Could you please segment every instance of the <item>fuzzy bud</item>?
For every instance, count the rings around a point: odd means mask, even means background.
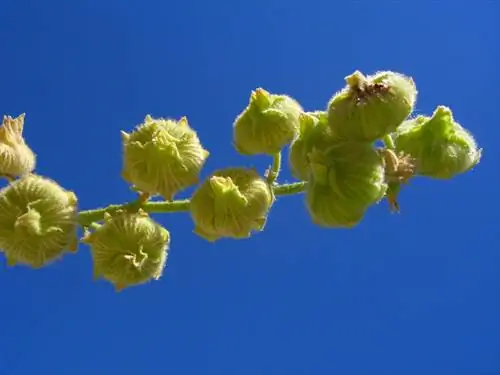
[[[266,221],[267,215],[274,201],[274,195],[270,186],[255,170],[244,168],[227,168],[216,171],[201,184],[192,196],[190,206],[191,216],[195,226],[194,232],[204,239],[212,242],[224,237],[228,238],[241,239],[250,237],[253,231],[263,231]]]
[[[328,121],[335,135],[346,140],[372,142],[396,130],[399,125],[412,113],[416,101],[417,93],[415,84],[412,79],[401,74],[388,71],[382,72],[366,77],[361,72],[357,71],[345,78],[347,84],[345,88],[333,96],[328,105]]]
[[[372,205],[379,202],[384,196],[387,189],[383,157],[370,144],[353,142],[339,142],[323,151],[316,150],[310,155],[311,165],[311,177],[306,192],[306,202],[309,213],[314,223],[324,227],[338,227],[351,228],[360,222],[366,210]]]
[[[452,112],[447,106],[438,106],[431,117],[419,115],[413,119],[405,121],[401,127],[392,136],[396,149],[413,157],[415,161],[417,174],[438,179],[450,179],[457,175],[468,171],[479,163],[483,151],[478,148],[475,140],[470,133],[454,120]]]
[[[90,246],[94,264],[94,279],[101,277],[111,282],[118,291],[128,287],[143,284],[152,280],[157,280],[161,277],[167,261],[170,239],[169,231],[152,219],[143,210],[132,213],[120,210],[112,215],[106,213],[103,225],[97,225],[93,231],[86,234],[82,241]]]
[[[4,116],[2,125],[0,127],[0,175],[12,179],[31,173],[35,169],[36,163],[36,155],[25,142],[23,135],[25,113],[15,118],[8,116]]]
[[[134,185],[135,189],[152,196],[159,195],[166,200],[172,200],[175,194],[199,182],[199,174],[210,154],[202,146],[196,132],[190,127],[185,116],[178,121],[167,119],[154,119],[148,115],[142,124],[136,127],[134,131],[129,134],[122,132],[123,148],[123,168],[122,175],[125,180]]]
[[[28,174],[14,181],[0,191],[0,249],[4,252],[9,265],[22,264],[35,268],[39,268],[61,257],[66,250],[76,251],[78,242],[77,233],[77,199],[74,193],[65,190],[52,180],[33,174]]]
[[[328,125],[328,118],[326,112],[306,112],[300,115],[300,124],[298,136],[292,143],[289,149],[289,155],[288,160],[290,169],[293,176],[304,181],[308,181],[310,172],[309,159],[309,154],[316,148],[323,149],[334,141],[334,138],[331,129]]]
[[[298,131],[299,125],[299,116],[302,112],[302,108],[299,103],[290,97],[285,95],[278,95],[272,94],[261,88],[252,91],[249,104],[245,109],[236,119],[233,125],[233,142],[234,146],[238,152],[244,155],[256,155],[260,154],[273,155],[281,151],[287,144],[291,143]]]

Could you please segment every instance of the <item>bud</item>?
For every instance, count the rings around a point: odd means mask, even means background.
[[[252,92],[248,106],[236,119],[233,126],[233,142],[234,146],[238,152],[244,155],[255,155],[260,154],[273,155],[279,152],[294,139],[298,131],[299,125],[299,116],[302,112],[302,108],[299,103],[290,97],[285,95],[278,95],[272,94],[261,88],[259,88]]]
[[[306,191],[306,201],[309,214],[315,224],[326,227],[338,227],[351,228],[360,222],[366,210],[372,205],[379,202],[383,198],[387,188],[383,157],[370,144],[353,142],[338,142],[323,151],[317,149],[310,154],[311,170],[309,185]]]
[[[39,268],[61,257],[66,250],[76,251],[78,242],[77,233],[77,199],[74,193],[65,190],[52,180],[33,174],[28,174],[14,181],[0,191],[0,249],[4,252],[9,265],[23,264],[35,268]]]
[[[366,78],[361,72],[357,71],[345,78],[347,85],[343,90],[333,96],[328,105],[328,121],[335,135],[347,140],[372,142],[396,130],[399,125],[412,113],[417,95],[416,85],[412,79],[401,74],[388,71],[380,72]]]
[[[416,165],[416,173],[420,175],[440,179],[450,179],[457,175],[468,171],[479,163],[482,153],[482,149],[478,149],[476,142],[472,135],[458,123],[454,120],[452,112],[447,106],[438,106],[431,117],[421,115],[406,121],[392,136],[397,150],[410,155],[414,158]]]
[[[2,125],[0,127],[0,175],[12,179],[31,173],[35,169],[36,163],[36,157],[34,153],[26,143],[23,137],[24,122],[25,114],[22,114],[16,118],[8,116],[4,116]]]
[[[289,149],[289,165],[292,175],[299,180],[308,181],[310,170],[309,161],[309,155],[315,148],[319,148],[323,149],[334,141],[331,129],[328,125],[328,118],[326,112],[307,112],[300,115],[300,124],[298,136],[292,143]]]
[[[162,275],[167,260],[170,241],[170,235],[168,231],[152,219],[146,212],[139,210],[138,212],[132,213],[124,211],[118,211],[111,215],[106,213],[103,225],[96,225],[94,231],[86,234],[81,241],[89,245],[94,263],[94,279],[101,277],[113,283],[117,291],[133,286],[143,284],[151,280],[158,280]]]
[[[185,116],[178,121],[167,119],[154,119],[149,115],[145,117],[144,123],[137,126],[135,130],[129,134],[122,132],[124,160],[122,175],[125,180],[134,185],[135,189],[152,196],[159,195],[166,200],[172,200],[175,194],[199,182],[199,174],[209,154],[202,146],[196,132],[190,127]]]
[[[191,198],[190,209],[192,219],[195,225],[194,232],[204,239],[212,242],[224,237],[237,239],[250,238],[252,231],[263,231],[267,215],[274,201],[274,194],[269,184],[254,169],[240,168],[225,168],[215,172],[200,185]]]

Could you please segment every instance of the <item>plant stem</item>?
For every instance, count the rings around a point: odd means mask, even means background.
[[[395,145],[393,141],[391,136],[388,134],[383,137],[383,141],[387,149],[395,150]]]
[[[273,157],[273,163],[267,174],[267,179],[269,183],[269,184],[273,185],[273,184],[277,179],[279,175],[281,168],[281,152],[277,152]]]
[[[182,199],[184,200],[164,201],[152,201],[141,203],[140,201],[136,201],[122,204],[113,204],[106,207],[82,211],[78,214],[78,221],[81,226],[86,227],[90,226],[92,223],[102,221],[106,212],[107,213],[112,214],[119,210],[129,210],[133,211],[139,209],[139,208],[149,213],[164,213],[185,212],[189,211],[190,199]],[[295,182],[295,183],[275,185],[273,189],[276,196],[284,196],[302,193],[305,189],[307,184],[306,182]]]

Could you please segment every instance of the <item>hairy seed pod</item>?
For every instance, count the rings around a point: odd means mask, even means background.
[[[335,141],[331,129],[328,125],[328,118],[326,112],[307,112],[300,115],[300,126],[298,136],[292,143],[289,149],[289,155],[288,160],[290,169],[293,176],[300,180],[308,181],[310,172],[309,159],[309,154],[316,148],[322,149]]]
[[[326,227],[342,227],[349,228],[354,226],[360,222],[366,210],[372,205],[379,202],[384,196],[387,189],[387,184],[385,180],[385,171],[382,156],[369,143],[347,142],[340,142],[323,150],[316,150],[311,153],[311,177],[306,192],[306,201],[309,214],[315,224]]]
[[[61,257],[65,251],[76,251],[78,242],[77,233],[77,198],[74,193],[64,189],[55,182],[47,178],[33,174],[27,174],[12,182],[0,191],[0,249],[4,252],[9,265],[21,264],[37,268],[44,266]]]
[[[286,95],[278,95],[272,94],[261,88],[259,88],[252,92],[248,106],[245,109],[236,119],[233,125],[233,145],[238,152],[244,155],[256,155],[260,154],[273,155],[281,151],[287,144],[291,143],[298,131],[299,125],[299,116],[302,112],[302,108],[297,101]]]
[[[103,224],[97,226],[92,232],[88,232],[82,240],[89,245],[92,254],[94,265],[94,279],[101,277],[111,282],[118,291],[128,287],[139,285],[153,280],[157,280],[161,277],[167,261],[170,239],[169,231],[150,218],[148,214],[140,210],[134,213],[119,211],[111,215],[107,213]]]
[[[23,137],[24,122],[25,114],[22,114],[16,118],[8,116],[4,116],[2,125],[0,127],[0,175],[12,179],[28,174],[34,171],[36,164],[36,155],[26,143]]]
[[[253,231],[263,231],[268,213],[274,201],[274,194],[267,181],[262,178],[255,170],[244,168],[227,168],[216,171],[201,184],[192,196],[190,207],[191,216],[195,226],[194,232],[204,239],[212,242],[224,237],[228,238],[241,239],[250,237]]]
[[[471,133],[454,120],[451,109],[445,106],[438,106],[431,116],[418,116],[413,119],[405,121],[398,131],[391,135],[398,151],[411,155],[415,161],[417,174],[438,179],[450,179],[457,175],[468,171],[479,163],[482,155],[482,149],[479,149],[474,138]]]
[[[345,78],[347,84],[345,88],[333,96],[328,105],[328,121],[335,135],[346,140],[372,142],[394,131],[412,112],[416,101],[417,91],[414,81],[410,78],[398,73],[387,71],[379,72],[371,76],[365,77],[361,72],[357,71]]]
[[[190,127],[185,116],[178,121],[167,119],[155,119],[148,115],[142,124],[136,127],[134,131],[129,134],[122,132],[123,148],[123,168],[122,175],[125,180],[134,185],[136,189],[151,196],[160,195],[166,200],[172,200],[175,194],[199,182],[199,174],[210,154],[202,146],[196,132]]]

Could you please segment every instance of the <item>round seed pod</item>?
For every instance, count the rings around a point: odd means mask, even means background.
[[[405,121],[398,131],[391,135],[397,150],[407,154],[414,158],[416,166],[416,173],[420,175],[438,179],[450,179],[458,175],[469,171],[479,163],[482,155],[482,149],[479,149],[475,140],[471,133],[454,120],[451,109],[445,106],[438,106],[431,116],[418,116],[410,120]]]
[[[371,76],[365,77],[361,72],[357,71],[346,77],[346,87],[332,97],[328,105],[328,121],[335,135],[346,140],[373,142],[396,130],[401,123],[412,113],[416,101],[417,93],[414,81],[410,78],[401,74],[389,71],[379,72]]]
[[[237,116],[233,125],[233,145],[238,152],[244,155],[273,155],[279,152],[287,145],[292,142],[298,131],[299,125],[299,116],[302,112],[302,108],[297,101],[286,95],[278,95],[272,94],[261,88],[259,88],[252,92],[248,105],[242,113]]]
[[[134,185],[136,189],[151,196],[160,195],[166,200],[172,200],[175,194],[199,182],[199,174],[204,165],[210,153],[202,147],[196,132],[189,126],[186,116],[177,121],[166,119],[154,119],[148,115],[142,124],[129,134],[122,132],[123,148],[123,168],[122,175],[125,180]]]
[[[22,114],[16,118],[8,116],[4,116],[2,125],[0,127],[0,176],[6,177],[11,180],[15,178],[29,174],[34,171],[36,164],[36,155],[26,143],[23,137],[24,122],[25,114]]]
[[[274,201],[274,194],[267,181],[262,178],[255,170],[244,168],[226,168],[216,171],[201,184],[192,196],[190,207],[191,216],[195,226],[194,232],[201,237],[212,242],[222,238],[242,239],[250,237],[253,231],[263,231],[268,213]]]
[[[293,141],[289,149],[289,155],[288,160],[291,173],[297,179],[305,181],[309,180],[310,169],[309,154],[316,148],[322,149],[335,142],[331,129],[328,125],[328,117],[326,112],[307,112],[300,115],[300,124],[298,136]]]
[[[111,282],[117,291],[133,286],[143,284],[152,280],[157,280],[162,276],[167,260],[170,241],[170,235],[168,231],[152,219],[143,210],[134,213],[119,211],[112,215],[106,214],[104,224],[96,226],[93,231],[86,234],[82,241],[90,246],[94,264],[94,279],[101,277]]]
[[[316,150],[311,153],[311,176],[306,192],[307,209],[314,223],[326,227],[344,227],[349,228],[358,224],[363,217],[366,210],[372,205],[379,202],[384,196],[387,189],[387,184],[385,178],[384,162],[380,154],[370,144],[354,142],[339,142],[325,150]]]
[[[59,258],[67,251],[76,251],[78,242],[77,233],[77,198],[74,193],[64,189],[55,182],[47,178],[33,174],[27,174],[12,182],[0,191],[0,247],[7,259],[9,265],[26,265],[36,269],[48,264]]]

